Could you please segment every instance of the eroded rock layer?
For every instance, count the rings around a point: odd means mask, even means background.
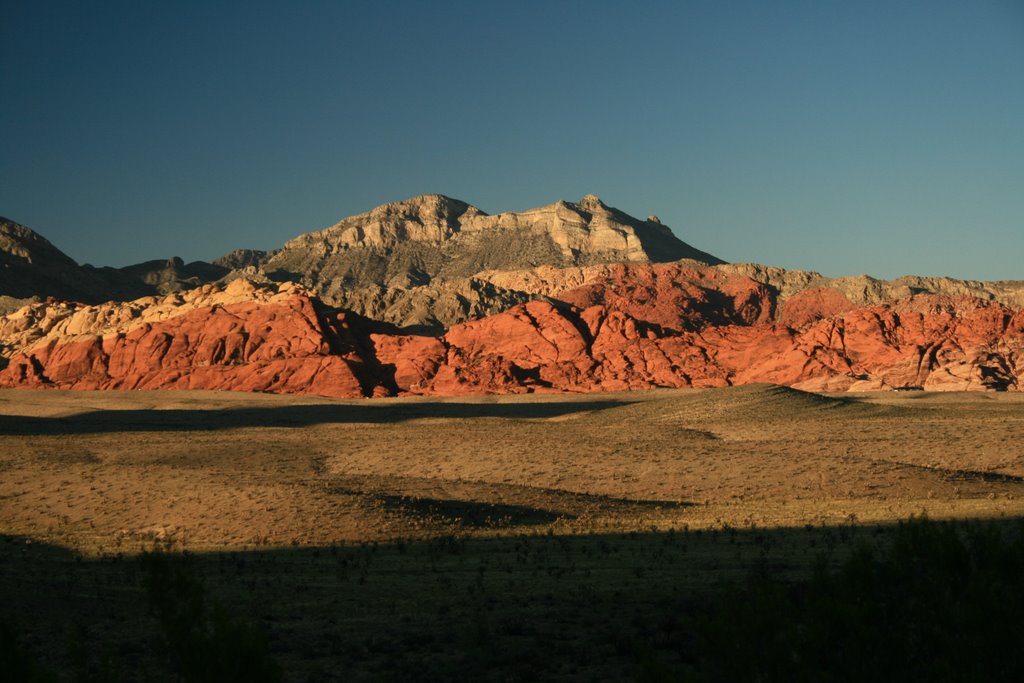
[[[544,298],[518,304],[502,313],[452,326],[442,337],[403,334],[395,327],[326,305],[301,286],[257,284],[244,280],[158,297],[92,306],[55,301],[28,306],[0,319],[0,386],[99,389],[218,389],[351,397],[414,394],[514,393],[536,391],[598,391],[660,387],[698,387],[769,382],[822,391],[918,388],[937,390],[1019,390],[1024,364],[1024,310],[977,296],[912,294],[894,301],[864,304],[827,282],[782,294],[779,288],[733,270],[672,263],[607,265],[586,273],[573,269],[547,272],[548,288],[532,283]]]

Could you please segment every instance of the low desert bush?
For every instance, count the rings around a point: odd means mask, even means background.
[[[181,680],[191,683],[209,683],[229,681],[264,682],[281,681],[282,671],[270,654],[266,636],[258,627],[230,615],[220,603],[208,595],[201,580],[190,571],[186,559],[169,557],[161,553],[146,553],[140,560],[145,571],[146,589],[150,605],[158,617],[173,666]]]
[[[1020,529],[994,523],[952,524],[918,519],[900,524],[889,547],[880,551],[862,545],[834,569],[823,560],[808,580],[790,583],[756,571],[746,583],[727,588],[686,608],[682,628],[676,629],[669,643],[642,646],[641,680],[856,681],[866,680],[991,681],[1024,681],[1024,619],[1024,546]]]

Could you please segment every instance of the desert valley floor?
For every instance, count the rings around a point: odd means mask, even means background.
[[[1024,394],[886,392],[822,396],[768,384],[723,389],[425,399],[344,400],[222,392],[77,392],[14,390],[0,392],[0,597],[16,620],[26,648],[60,670],[115,661],[150,678],[169,677],[149,647],[155,628],[132,556],[153,548],[189,559],[211,592],[229,609],[263,625],[288,680],[450,678],[500,671],[499,680],[608,678],[633,677],[634,655],[625,656],[612,614],[628,623],[671,595],[683,597],[758,565],[784,576],[805,574],[824,550],[841,557],[857,541],[884,539],[890,526],[905,518],[1014,520],[1024,516]],[[74,664],[74,642],[91,642],[87,664]]]

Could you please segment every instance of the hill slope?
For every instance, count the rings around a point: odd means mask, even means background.
[[[302,234],[266,256],[256,267],[240,271],[238,275],[264,277],[271,281],[294,281],[318,293],[325,302],[415,330],[437,332],[468,319],[493,314],[533,298],[531,294],[480,282],[477,273],[490,270],[513,271],[544,265],[557,267],[620,262],[666,262],[687,258],[715,264],[723,261],[683,242],[653,216],[644,222],[606,205],[592,194],[575,203],[560,201],[540,208],[491,216],[460,200],[433,194],[385,204],[320,231]]]
[[[116,299],[130,299],[145,295],[149,291],[145,286],[115,269],[81,266],[36,232],[11,220],[0,217],[0,300],[0,310],[9,310],[18,306],[25,300],[42,299],[49,297],[93,303]]]

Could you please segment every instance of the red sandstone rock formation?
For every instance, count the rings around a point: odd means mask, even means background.
[[[153,323],[147,322],[103,335],[83,333],[70,337],[45,338],[13,356],[0,375],[0,387],[50,387],[84,389],[216,389],[281,393],[307,393],[340,397],[373,395],[381,376],[371,355],[366,359],[362,346],[374,324],[353,314],[324,308],[306,294],[288,297],[195,307],[179,315]],[[382,387],[378,392],[393,393]]]
[[[938,390],[1020,390],[1024,363],[1024,311],[970,297],[916,295],[894,302],[858,307],[836,289],[807,289],[782,301],[774,288],[739,274],[677,265],[609,265],[575,289],[560,291],[553,298],[519,305],[503,313],[453,327],[441,338],[399,334],[395,328],[326,306],[294,285],[261,288],[239,280],[223,290],[211,286],[172,297],[88,308],[55,302],[29,307],[0,320],[0,341],[7,364],[0,372],[0,386],[133,389],[182,388],[304,393],[347,397],[416,394],[447,395],[484,392],[597,391],[659,387],[694,387],[771,382],[813,390],[839,391],[915,387]]]
[[[936,390],[1020,389],[1018,380],[1024,367],[1024,313],[978,300],[925,296],[902,302],[862,308],[796,328],[774,323],[710,325],[702,329],[666,334],[660,326],[599,304],[582,310],[535,301],[496,316],[454,327],[434,349],[409,353],[400,345],[378,346],[379,361],[396,366],[399,390],[421,393],[452,394],[481,391],[514,392],[532,390],[585,391],[664,387],[707,386],[771,382],[813,390],[839,391],[915,387]],[[417,373],[411,366],[428,355],[437,371]]]

